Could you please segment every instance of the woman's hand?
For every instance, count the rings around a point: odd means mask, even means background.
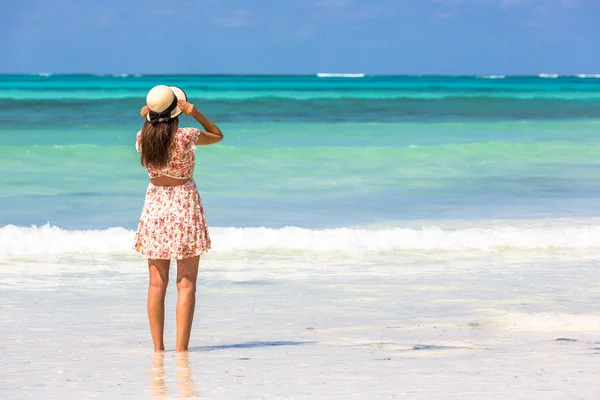
[[[179,107],[185,115],[189,116],[193,115],[196,109],[194,105],[183,100],[178,100],[178,105]]]
[[[150,111],[148,106],[144,106],[141,110],[140,113],[141,117],[145,119]]]
[[[201,132],[197,139],[196,144],[203,145],[213,144],[219,142],[223,139],[223,135],[219,128],[199,111],[194,105],[183,100],[178,100],[178,106],[185,115],[191,116],[199,122],[206,131],[207,132]]]

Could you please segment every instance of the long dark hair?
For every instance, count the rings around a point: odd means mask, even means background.
[[[172,139],[178,128],[179,119],[177,117],[166,122],[160,122],[156,124],[152,124],[146,120],[142,129],[141,140],[141,156],[140,161],[143,166],[150,166],[154,168],[163,168],[168,164],[170,153],[170,147]]]

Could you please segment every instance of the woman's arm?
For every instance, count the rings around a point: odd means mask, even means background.
[[[223,138],[223,135],[220,129],[211,121],[205,116],[192,104],[182,100],[179,100],[178,104],[183,113],[189,116],[191,116],[199,122],[205,130],[198,137],[196,143],[198,145],[208,145],[220,142]]]

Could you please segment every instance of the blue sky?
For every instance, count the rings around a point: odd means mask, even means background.
[[[3,42],[0,69],[2,73],[261,73],[363,72],[374,74],[475,74],[600,73],[600,0],[237,0],[108,0],[98,1],[66,0],[31,0],[4,3],[0,17],[0,34]]]

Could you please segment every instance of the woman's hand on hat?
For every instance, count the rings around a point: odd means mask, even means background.
[[[145,119],[150,111],[149,107],[148,106],[144,106],[141,110],[140,113],[141,117]]]
[[[194,105],[183,100],[178,100],[178,105],[179,107],[185,115],[190,116],[194,113],[195,109],[196,109]]]

